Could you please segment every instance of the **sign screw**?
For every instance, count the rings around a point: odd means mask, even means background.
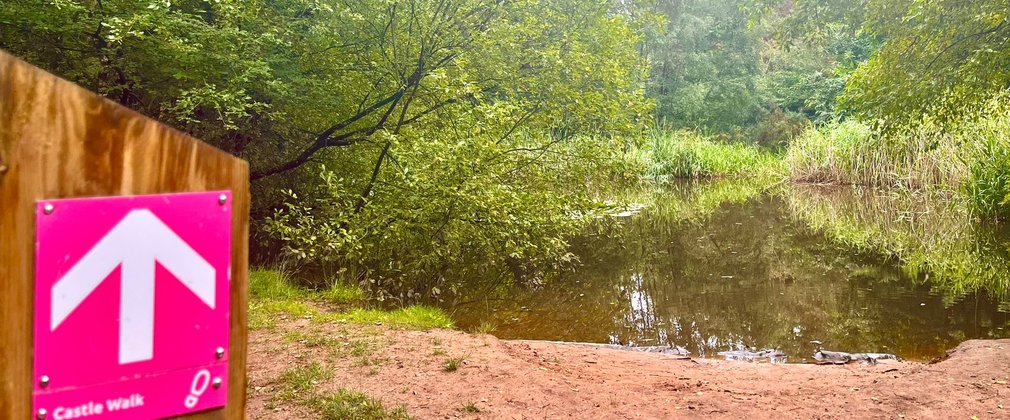
[[[48,215],[53,213],[54,209],[54,206],[50,203],[46,203],[43,208],[44,214]]]
[[[222,384],[222,379],[219,377],[215,377],[212,382],[212,386],[214,389],[218,389],[220,388]]]
[[[224,357],[225,349],[222,347],[217,347],[215,354],[218,359],[222,359]]]
[[[39,383],[40,387],[44,388],[48,386],[50,381],[50,380],[49,376],[45,375],[44,375],[39,378]]]
[[[47,410],[44,408],[40,408],[37,412],[37,417],[39,420],[43,420],[47,418],[47,414],[48,414]]]
[[[227,201],[227,197],[225,194],[221,194],[218,199],[220,205],[224,205]]]

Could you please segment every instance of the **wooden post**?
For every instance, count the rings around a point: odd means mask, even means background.
[[[181,417],[188,419],[236,419],[245,417],[247,330],[249,177],[247,164],[241,160],[0,51],[0,419],[31,419],[33,380],[32,370],[35,209],[36,200],[76,197],[129,195],[222,190],[231,190],[233,194],[231,300],[228,401],[226,407]]]

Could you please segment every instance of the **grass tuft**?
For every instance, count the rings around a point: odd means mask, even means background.
[[[258,268],[254,268],[249,275],[249,291],[250,299],[255,300],[274,300],[285,301],[306,299],[310,293],[306,290],[295,286],[290,277],[287,273],[281,270],[277,270]]]
[[[496,331],[497,327],[495,324],[489,321],[484,321],[473,330],[473,334],[486,335],[491,334]]]
[[[317,293],[318,298],[328,303],[340,305],[360,303],[366,298],[364,292],[360,287],[350,286],[337,282],[333,282],[328,288]]]
[[[462,407],[462,411],[466,412],[467,413],[480,413],[481,411],[476,405],[474,402],[469,402]]]
[[[462,365],[466,358],[461,356],[459,357],[455,357],[447,359],[443,364],[443,370],[446,372],[455,372]]]
[[[310,394],[317,382],[328,379],[332,376],[331,372],[318,362],[314,362],[310,364],[294,368],[285,372],[278,378],[277,382],[278,388],[273,398],[284,401],[297,401],[303,399],[305,395]]]
[[[345,389],[322,396],[318,396],[311,401],[311,405],[322,414],[322,418],[328,420],[341,420],[345,419],[368,420],[401,419],[411,419],[403,406],[393,409],[389,409],[380,401],[362,393]]]
[[[443,310],[430,307],[417,305],[391,311],[356,309],[343,313],[328,314],[319,319],[328,321],[332,320],[362,324],[380,324],[398,328],[411,329],[452,328],[454,323]]]

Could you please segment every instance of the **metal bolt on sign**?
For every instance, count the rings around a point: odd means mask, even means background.
[[[50,381],[50,377],[47,375],[42,375],[39,380],[39,383],[40,387],[44,388],[48,386]]]

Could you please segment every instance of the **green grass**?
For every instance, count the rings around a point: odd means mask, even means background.
[[[644,147],[632,152],[645,168],[645,173],[648,177],[661,180],[671,178],[742,177],[783,177],[785,173],[781,159],[772,153],[755,146],[738,143],[721,142],[689,130],[681,130],[672,132],[656,131],[646,141]]]
[[[283,401],[296,401],[303,400],[305,395],[311,394],[317,382],[328,379],[332,376],[332,372],[316,361],[311,364],[294,368],[283,373],[277,380],[277,390],[274,396],[275,399]]]
[[[958,128],[958,135],[970,157],[964,191],[971,206],[979,216],[991,219],[1010,220],[1010,99],[1005,95],[992,100],[974,120],[962,122]]]
[[[362,393],[347,389],[343,389],[336,392],[316,397],[311,400],[310,405],[321,413],[323,419],[330,420],[363,420],[406,419],[410,418],[403,406],[389,409],[380,401]]]
[[[281,315],[292,317],[299,317],[314,316],[319,311],[305,302],[295,301],[269,301],[251,300],[249,304],[248,323],[249,328],[254,329],[270,329],[275,327],[278,321],[278,316]]]
[[[324,304],[359,305],[363,303],[364,292],[360,289],[334,283],[326,289],[318,291],[302,288],[294,284],[289,276],[278,270],[256,269],[250,273],[249,327],[254,329],[273,328],[281,317],[304,317],[311,318],[319,322],[343,322],[357,324],[380,324],[395,328],[410,329],[453,328],[453,322],[445,312],[437,308],[418,305],[387,311],[373,309],[353,308],[345,310],[325,310],[314,304]]]
[[[289,341],[302,344],[308,347],[331,347],[340,343],[334,338],[321,331],[313,331],[307,332],[300,330],[286,332],[284,338]]]
[[[472,330],[473,334],[486,335],[491,334],[496,331],[497,327],[493,322],[485,321]]]
[[[364,292],[360,287],[348,286],[338,282],[334,282],[326,289],[315,294],[324,301],[333,304],[352,304],[360,302],[364,300],[365,296]]]
[[[440,309],[419,305],[388,311],[369,309],[353,309],[349,311],[326,314],[317,319],[324,322],[329,321],[346,322],[360,324],[379,324],[402,329],[414,329],[419,330],[435,328],[453,328],[453,322],[445,312]]]
[[[455,357],[447,359],[442,365],[445,372],[454,372],[459,369],[459,367],[465,362],[465,357],[459,356],[461,357]]]
[[[251,300],[257,300],[262,301],[266,300],[289,301],[304,299],[309,298],[309,291],[298,287],[294,285],[292,280],[283,270],[276,270],[259,268],[255,268],[250,271],[249,278],[249,295]]]
[[[799,182],[831,183],[919,189],[934,188],[953,190],[965,179],[967,172],[963,160],[964,154],[957,141],[948,136],[936,126],[927,122],[915,127],[909,127],[883,135],[874,131],[867,125],[854,121],[847,121],[818,128],[810,128],[789,145],[786,162],[791,178]]]
[[[466,404],[464,404],[461,410],[467,413],[478,413],[482,411],[476,406],[477,405],[473,402],[469,402]]]
[[[850,184],[928,191],[952,196],[959,194],[966,200],[973,215],[987,220],[1010,220],[1010,94],[1001,94],[970,111],[962,120],[940,124],[928,118],[911,125],[895,128],[880,134],[861,122],[849,121],[809,129],[789,145],[786,161],[791,178],[796,181]]]
[[[346,285],[338,281],[332,281],[327,288],[320,290],[312,290],[297,286],[291,277],[284,270],[257,268],[250,271],[249,282],[250,298],[254,300],[271,300],[280,301],[303,300],[313,300],[336,304],[349,304],[360,303],[365,297],[364,291],[358,287]]]
[[[342,389],[334,393],[321,394],[316,391],[316,384],[332,378],[332,372],[316,361],[308,365],[298,367],[285,372],[277,380],[277,390],[273,397],[275,401],[291,402],[305,406],[318,412],[323,419],[358,419],[362,420],[381,419],[410,419],[404,407],[398,407],[391,410],[385,407],[381,401],[372,398],[362,393],[346,389]]]

